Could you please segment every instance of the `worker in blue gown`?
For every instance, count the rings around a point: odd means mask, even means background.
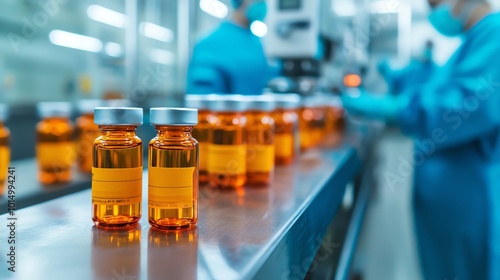
[[[277,68],[270,66],[259,37],[253,34],[250,28],[253,21],[263,21],[267,12],[266,2],[262,0],[232,0],[231,2],[235,10],[231,19],[224,21],[211,33],[197,43],[194,49],[188,71],[187,92],[194,94],[223,93],[242,94],[261,94],[268,82],[278,74]]]
[[[398,123],[405,133],[415,138],[414,156],[405,163],[402,162],[397,174],[389,174],[388,181],[396,182],[407,175],[406,170],[410,164],[414,167],[413,212],[421,267],[425,279],[490,279],[500,279],[500,62],[500,14],[493,13],[489,4],[482,0],[459,0],[451,2],[440,0],[435,0],[429,4],[433,7],[428,20],[441,33],[448,36],[462,36],[463,43],[443,68],[437,69],[431,79],[420,85],[409,88],[406,93],[395,96],[390,94],[379,97],[365,93],[358,95],[343,95],[344,107],[351,113]]]

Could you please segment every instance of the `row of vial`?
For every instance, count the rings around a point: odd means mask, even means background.
[[[291,164],[300,150],[305,150],[316,146],[326,139],[333,135],[339,135],[343,127],[343,112],[338,102],[332,97],[313,97],[301,98],[295,94],[272,94],[255,96],[223,95],[186,95],[186,106],[199,109],[199,124],[195,127],[193,134],[200,144],[200,183],[225,188],[238,188],[246,185],[269,185],[273,179],[273,171],[275,166]]]
[[[196,223],[198,182],[226,188],[238,188],[245,184],[266,185],[272,181],[274,165],[290,164],[300,148],[305,149],[317,144],[334,129],[341,128],[342,113],[340,108],[326,99],[315,99],[316,103],[302,101],[296,94],[255,96],[186,95],[186,105],[200,110],[193,133],[200,143],[199,182],[198,176],[197,143],[190,135],[194,121],[192,111],[183,109],[153,109],[150,116],[151,122],[158,129],[158,135],[149,144],[149,222],[157,228],[177,228],[188,227]],[[90,102],[77,122],[78,138],[76,148],[72,141],[73,129],[69,118],[71,107],[66,103],[39,103],[38,110],[43,119],[37,126],[37,156],[40,182],[51,183],[68,181],[71,176],[71,167],[77,157],[80,171],[93,171],[93,221],[101,227],[113,227],[128,226],[137,223],[141,216],[142,182],[142,142],[135,134],[135,130],[142,122],[142,108],[97,108],[94,116]],[[190,122],[181,123],[186,116],[190,114]]]
[[[37,143],[36,151],[39,170],[38,175],[40,183],[48,184],[68,182],[71,178],[71,168],[77,161],[79,172],[91,173],[92,163],[92,148],[94,139],[100,135],[100,131],[93,121],[94,108],[103,105],[102,101],[90,100],[84,100],[79,103],[78,109],[82,115],[76,120],[76,141],[74,141],[75,130],[69,118],[72,110],[71,104],[63,102],[43,102],[38,104],[37,109],[42,121],[37,125],[36,132]],[[342,108],[331,98],[323,98],[313,97],[300,99],[296,94],[282,94],[273,96],[275,110],[266,112],[272,116],[274,123],[274,142],[275,164],[280,165],[292,163],[297,151],[297,145],[303,150],[317,145],[334,131],[342,130]],[[209,183],[207,166],[208,162],[214,165],[216,161],[208,161],[207,152],[208,146],[208,133],[215,119],[213,114],[235,116],[236,121],[241,118],[254,123],[256,119],[251,112],[258,104],[251,105],[247,101],[253,97],[225,96],[229,101],[221,101],[230,106],[227,113],[219,112],[221,106],[214,103],[217,95],[188,95],[186,99],[187,106],[200,109],[199,120],[200,124],[196,127],[193,133],[200,143],[200,179],[202,183]],[[0,103],[0,194],[4,192],[5,181],[10,154],[9,144],[10,132],[3,124],[7,116],[7,107]],[[255,133],[250,132],[248,136],[250,145],[250,150],[256,154],[270,154],[270,147],[261,146],[273,142],[269,133],[261,136],[268,138],[254,141]],[[270,176],[252,175],[248,183],[265,183]],[[247,140],[241,135],[237,140],[224,139],[229,145],[241,143]],[[250,172],[260,159],[250,160],[249,168]],[[257,170],[270,169],[270,160],[267,165],[257,166]],[[236,179],[237,184],[233,184],[226,178],[228,185],[240,185],[243,179]],[[263,124],[260,128],[269,130],[270,124]],[[273,105],[269,105],[259,107],[269,110]],[[240,156],[240,163],[244,160]],[[215,108],[212,112],[209,107]],[[231,107],[231,103],[237,104]],[[238,129],[234,132],[238,135]],[[240,130],[240,134],[246,133]],[[231,120],[229,126],[233,125]]]
[[[225,188],[240,188],[246,183],[254,185],[271,183],[276,158],[281,158],[282,163],[290,163],[297,151],[296,147],[298,117],[291,104],[299,105],[296,96],[280,96],[280,98],[267,96],[220,96],[212,95],[198,96],[188,95],[187,106],[201,108],[202,113],[198,115],[197,109],[175,108],[152,108],[150,112],[150,123],[157,129],[157,136],[150,141],[148,149],[148,221],[154,228],[165,229],[189,228],[197,223],[198,196],[199,174],[205,174],[210,185]],[[136,127],[142,123],[142,108],[96,108],[94,120],[103,134],[94,141],[94,152],[92,186],[93,220],[96,225],[103,227],[131,226],[137,223],[141,218],[142,182],[142,150],[141,141],[135,134]],[[278,100],[289,107],[278,109],[286,111],[294,116],[292,121],[286,117],[277,119],[272,117],[273,112],[283,116],[283,111],[276,111]],[[286,150],[282,153],[275,153],[276,139],[284,138],[279,149]],[[290,125],[288,129],[277,129],[276,123]],[[205,126],[198,120],[206,121]],[[194,138],[199,138],[200,143]]]

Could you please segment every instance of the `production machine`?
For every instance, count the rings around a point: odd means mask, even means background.
[[[275,80],[271,83],[271,89],[276,92],[291,91],[298,92],[303,95],[309,95],[317,91],[329,92],[341,90],[345,84],[357,86],[361,85],[361,78],[367,63],[367,54],[369,38],[368,33],[368,13],[363,4],[363,0],[354,1],[338,0],[268,0],[269,9],[267,19],[268,33],[264,40],[265,51],[270,57],[282,60],[282,77]]]

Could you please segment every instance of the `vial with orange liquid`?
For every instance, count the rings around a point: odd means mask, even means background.
[[[208,117],[211,128],[209,133],[208,158],[207,168],[211,186],[225,188],[240,188],[244,186],[246,182],[246,127],[247,119],[244,113],[246,109],[246,103],[241,96],[235,95],[221,95],[210,102],[209,108],[212,113]]]
[[[42,102],[37,104],[37,109],[39,116],[43,119],[36,125],[36,136],[37,140],[36,147],[36,156],[38,164],[38,173],[39,181],[44,184],[50,184],[67,182],[71,180],[71,169],[76,159],[76,153],[73,141],[74,131],[74,127],[72,123],[69,119],[71,112],[71,104],[66,102]]]
[[[77,162],[79,171],[87,173],[92,173],[92,160],[93,144],[95,139],[100,136],[100,131],[98,127],[94,122],[94,109],[103,105],[103,100],[81,100],[78,104],[78,109],[81,115],[76,119],[77,137]]]
[[[288,165],[294,162],[294,160],[299,150],[298,117],[298,111],[300,107],[300,96],[297,94],[274,94],[273,96],[275,103],[276,109],[273,111],[272,116],[275,122],[275,165]]]
[[[198,124],[194,128],[192,132],[193,137],[198,141],[199,147],[199,178],[200,184],[208,184],[209,180],[207,168],[207,161],[208,137],[210,129],[210,124],[207,117],[211,114],[208,108],[210,100],[214,98],[214,95],[207,95],[189,94],[185,96],[186,107],[190,108],[194,108],[198,109]]]
[[[101,134],[94,142],[93,153],[92,182],[92,220],[96,226],[108,228],[120,228],[133,226],[138,223],[141,217],[142,182],[143,157],[141,140],[136,134],[136,130],[143,122],[143,108],[113,107],[97,107],[94,112],[94,121],[99,127]]]
[[[302,106],[300,110],[299,117],[299,130],[300,146],[301,150],[306,150],[310,148],[317,147],[321,142],[325,134],[326,124],[326,120],[325,113],[323,109],[323,99],[319,96],[308,96],[302,98]]]
[[[244,96],[247,103],[247,110],[246,114],[247,118],[246,134],[247,138],[247,185],[268,185],[272,182],[274,173],[274,157],[275,153],[274,136],[275,125],[271,114],[275,107],[272,97],[268,95],[262,96]]]
[[[191,132],[198,121],[198,114],[197,109],[175,108],[150,108],[150,122],[157,131],[157,136],[150,141],[148,151],[148,202],[149,222],[154,228],[163,229],[176,229],[189,228],[196,225],[198,217],[198,188],[199,184],[198,173],[198,143],[192,136]]]
[[[10,160],[10,148],[9,144],[10,140],[10,132],[8,128],[4,124],[7,118],[8,112],[8,107],[4,104],[0,104],[0,195],[4,194],[6,189],[6,180],[8,172],[8,168]]]

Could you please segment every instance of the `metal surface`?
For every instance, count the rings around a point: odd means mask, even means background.
[[[347,232],[344,242],[340,259],[336,271],[334,280],[348,280],[352,261],[357,245],[359,236],[368,204],[370,196],[372,192],[374,179],[373,176],[366,175],[363,179],[361,183],[358,199],[357,199],[350,223]]]
[[[16,199],[16,208],[19,209],[66,195],[90,188],[91,176],[90,174],[86,174],[73,170],[73,178],[71,182],[62,184],[50,185],[44,185],[38,182],[37,172],[37,162],[33,159],[27,159],[14,161],[9,164],[10,167],[15,167],[16,173],[15,193]],[[8,197],[5,195],[0,197],[0,214],[7,213]]]
[[[16,229],[16,279],[159,279],[163,278],[182,279],[281,279],[287,275],[302,278],[307,270],[297,274],[293,268],[310,265],[325,230],[339,205],[347,183],[358,169],[359,161],[355,148],[349,144],[334,150],[310,151],[302,155],[296,164],[289,167],[277,168],[274,183],[268,188],[256,188],[248,187],[240,191],[222,191],[200,188],[199,221],[197,229],[183,232],[160,233],[150,230],[145,204],[140,228],[129,231],[105,231],[94,229],[90,218],[91,208],[91,192],[87,190],[17,211],[15,216],[19,225]],[[6,253],[0,255],[0,279],[13,275],[7,270]],[[0,239],[2,252],[9,247],[6,236]],[[2,215],[0,219],[5,222],[12,216]],[[145,185],[143,196],[147,198]]]

